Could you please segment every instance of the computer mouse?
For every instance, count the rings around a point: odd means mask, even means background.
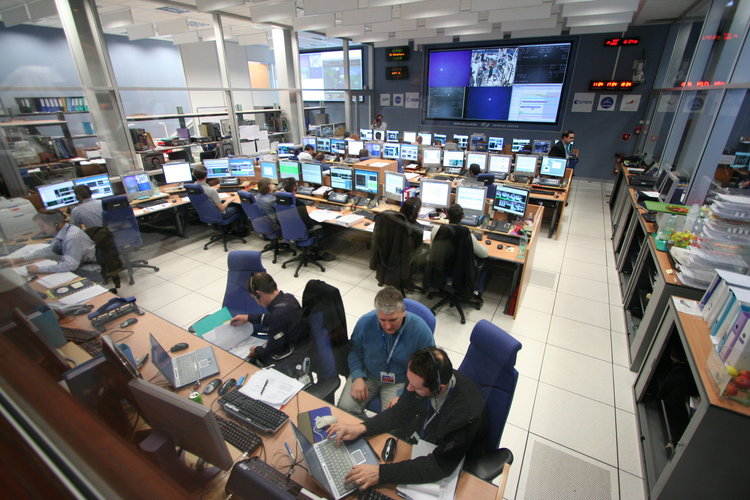
[[[392,462],[395,456],[397,445],[397,440],[392,437],[387,439],[383,449],[381,455],[383,462],[388,463]]]
[[[493,242],[489,239],[488,238],[485,242],[486,245],[491,245],[492,243]]]
[[[217,389],[220,385],[222,381],[220,378],[216,378],[208,383],[205,387],[202,393],[207,395],[210,394]]]
[[[497,247],[497,249],[502,249],[503,247],[503,245],[502,244],[498,244]]]
[[[174,345],[170,348],[170,352],[175,353],[183,350],[188,348],[189,346],[190,345],[184,342],[181,342]]]
[[[364,225],[365,227],[370,225],[370,222],[365,222]]]
[[[138,318],[130,318],[126,320],[119,324],[119,328],[126,328],[138,322]]]
[[[177,201],[177,199],[173,199],[172,198],[171,203],[176,203]]]
[[[16,242],[23,242],[28,241],[28,238],[20,238],[16,239]]]
[[[227,380],[219,387],[218,392],[218,396],[222,396],[234,388],[236,384],[236,380],[233,378],[231,378]]]

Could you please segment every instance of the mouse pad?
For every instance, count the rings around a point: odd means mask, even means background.
[[[300,430],[310,442],[315,443],[325,440],[327,437],[326,431],[322,430],[317,430],[315,427],[315,418],[321,416],[330,416],[332,415],[330,407],[327,406],[305,412],[299,413],[297,422]]]

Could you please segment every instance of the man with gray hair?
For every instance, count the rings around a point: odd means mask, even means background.
[[[357,416],[364,417],[364,410],[368,402],[375,397],[380,396],[383,408],[390,406],[405,386],[407,368],[410,355],[417,350],[434,345],[432,332],[422,318],[415,314],[406,311],[402,294],[393,286],[386,286],[377,293],[374,300],[375,310],[363,315],[358,321],[354,329],[351,340],[351,351],[348,358],[350,373],[338,403],[340,408]]]

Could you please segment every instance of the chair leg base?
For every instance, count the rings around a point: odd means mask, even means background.
[[[298,262],[294,275],[294,277],[298,277],[299,271],[303,265],[304,266],[307,267],[309,263],[313,264],[319,268],[321,272],[325,272],[325,267],[310,255],[308,248],[302,248],[302,252],[298,255],[289,260],[285,261],[282,265],[282,269],[285,269],[287,264],[294,262]]]

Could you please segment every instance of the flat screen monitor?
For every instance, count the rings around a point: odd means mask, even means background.
[[[530,144],[531,140],[529,139],[515,139],[515,137],[512,141],[511,151],[515,153],[519,151],[525,147],[526,145]]]
[[[666,203],[672,203],[673,201],[674,192],[677,187],[679,183],[679,179],[676,174],[672,172],[668,172],[659,190],[659,201]]]
[[[399,132],[394,130],[388,130],[386,131],[385,140],[388,142],[399,142]]]
[[[485,200],[487,188],[483,186],[484,187],[457,186],[456,191],[455,203],[461,205],[465,213],[471,215],[484,215]]]
[[[402,193],[406,186],[406,180],[403,174],[388,171],[384,171],[384,190],[383,195],[388,199],[398,201],[402,201]]]
[[[416,142],[417,133],[412,131],[404,131],[403,134],[403,142],[411,144],[412,143]]]
[[[487,171],[488,173],[509,174],[511,169],[512,157],[511,155],[489,155],[488,167]]]
[[[373,130],[371,129],[360,129],[360,139],[364,141],[374,140],[373,139]]]
[[[481,172],[485,172],[487,161],[487,153],[468,152],[466,155],[466,164],[468,169],[472,164],[478,164]]]
[[[373,140],[378,141],[384,141],[386,137],[386,135],[385,131],[373,129]]]
[[[442,160],[442,150],[439,148],[423,148],[423,165],[440,165]]]
[[[332,124],[321,124],[318,128],[318,136],[321,137],[330,137],[334,135],[334,125]]]
[[[480,143],[485,143],[485,145],[487,141],[486,139],[486,135],[482,133],[472,133],[470,136],[469,142],[472,150],[476,150]]]
[[[378,158],[381,156],[382,144],[381,142],[366,142],[365,147],[368,151],[370,157],[374,157]]]
[[[301,171],[302,181],[310,184],[321,185],[323,184],[322,175],[322,165],[317,163],[308,163],[304,162],[306,163],[301,163]]]
[[[438,143],[444,146],[447,140],[447,135],[445,134],[433,134],[433,139],[434,143]]]
[[[317,137],[316,140],[316,151],[320,152],[329,153],[330,153],[330,138],[324,137]]]
[[[735,155],[734,162],[732,166],[734,168],[746,168],[750,167],[750,152],[737,152]]]
[[[330,167],[330,188],[339,189],[350,191],[352,188],[352,170],[348,168],[338,167]]]
[[[514,215],[518,217],[523,217],[525,213],[529,192],[526,190],[500,184],[502,185],[497,185],[494,203],[494,208],[503,212]]]
[[[279,160],[278,166],[279,174],[279,178],[283,179],[291,177],[298,181],[300,180],[300,167],[299,162],[286,160]]]
[[[304,149],[305,146],[310,145],[314,147],[315,149],[316,145],[316,137],[310,137],[312,136],[308,137],[302,137],[302,148]]]
[[[460,151],[443,151],[443,166],[446,167],[458,168],[463,169],[464,163],[464,152]]]
[[[488,142],[488,151],[502,151],[504,146],[504,137],[489,137]]]
[[[175,183],[183,183],[192,181],[192,175],[189,163],[185,162],[175,162],[173,163],[165,163],[162,167],[166,183],[170,184]]]
[[[540,170],[540,175],[543,175],[557,177],[564,177],[567,161],[565,158],[555,158],[547,156],[543,156],[542,158]]]
[[[354,174],[354,190],[361,191],[378,195],[378,172],[366,170],[355,169]]]
[[[98,174],[91,176],[85,177],[74,180],[74,185],[85,185],[89,187],[91,191],[92,199],[98,199],[113,195],[110,180],[108,174]],[[185,162],[184,165],[187,165],[188,173],[188,182],[190,179],[190,166]],[[182,165],[183,163],[178,163]]]
[[[433,137],[431,133],[423,132],[419,132],[417,135],[422,138],[422,145],[424,146],[428,146],[432,145],[432,137]]]
[[[143,172],[136,173],[125,175],[121,177],[125,192],[129,195],[129,199],[140,197],[146,197],[150,196],[153,189],[151,182],[147,173]]]
[[[151,383],[141,379],[134,379],[128,384],[143,417],[153,429],[165,432],[171,437],[175,445],[190,452],[221,469],[228,470],[233,466],[233,460],[215,417],[210,408]]]
[[[468,135],[463,135],[453,134],[453,139],[457,141],[459,147],[465,149],[468,147],[468,143],[469,137]]]
[[[348,156],[359,156],[361,150],[364,149],[364,141],[349,140],[347,145],[348,149]]]
[[[274,182],[277,182],[278,178],[276,161],[264,160],[260,162],[261,177],[270,179]]]
[[[656,179],[654,185],[654,191],[660,192],[663,185],[667,178],[669,172],[667,168],[662,167],[658,171],[656,175]]]
[[[537,155],[527,155],[517,154],[515,158],[515,163],[514,172],[530,176],[536,173]]]
[[[294,143],[279,143],[277,147],[277,155],[281,158],[288,158],[296,154],[296,149]]]
[[[40,186],[37,187],[40,197],[46,209],[52,210],[77,203],[78,201],[74,193],[74,182],[72,180],[64,182]]]
[[[234,158],[230,158],[229,161],[231,176],[238,177],[255,177],[255,170],[254,159],[250,158],[236,157]]]
[[[330,153],[335,154],[344,155],[346,152],[346,141],[343,139],[330,139]]]
[[[450,203],[451,187],[451,181],[441,181],[437,180],[423,179],[420,183],[420,197],[424,206],[435,208],[448,208]]]
[[[534,140],[532,150],[533,154],[546,154],[549,152],[551,145],[551,140]]]
[[[230,177],[231,173],[229,165],[229,158],[221,158],[219,159],[204,159],[203,163],[207,171],[207,178],[213,178]]]
[[[419,146],[412,144],[401,144],[401,152],[400,150],[401,159],[412,162],[417,162],[419,154]]]
[[[400,157],[400,144],[396,143],[384,143],[382,151],[382,157],[386,159],[398,160]]]

